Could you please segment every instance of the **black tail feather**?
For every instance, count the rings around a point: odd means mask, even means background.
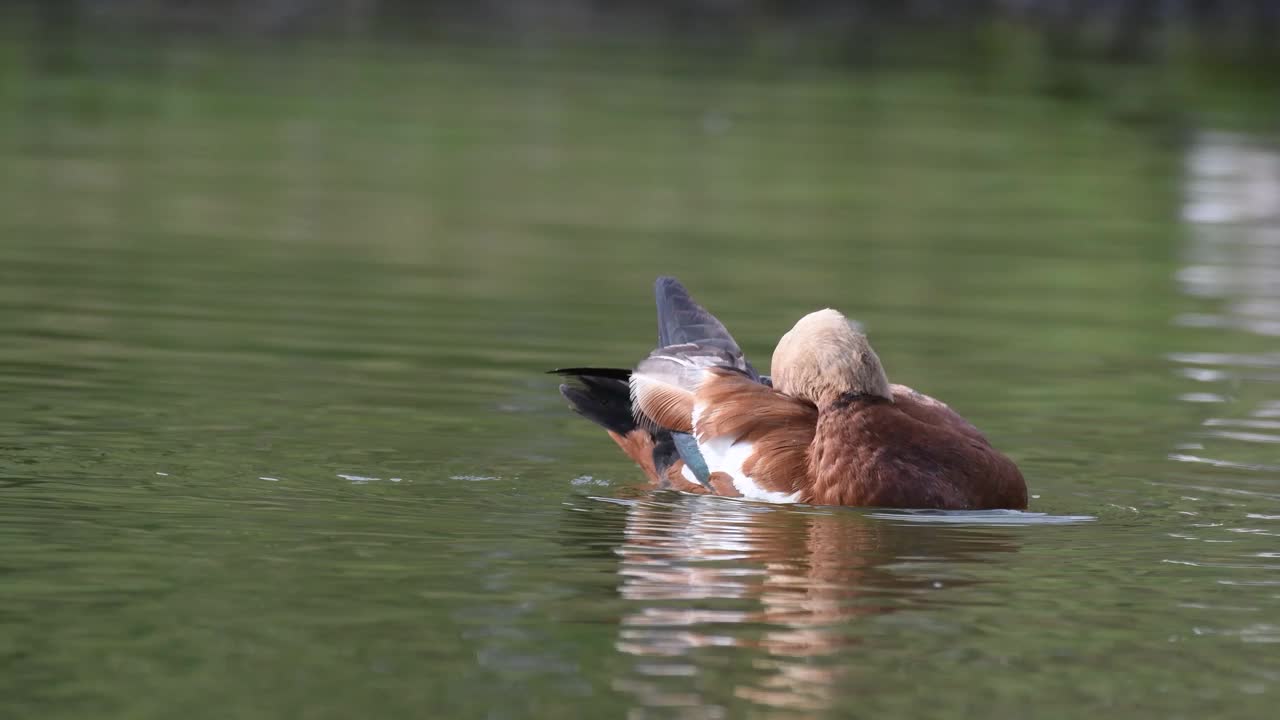
[[[576,412],[606,429],[623,436],[641,428],[633,414],[629,383],[631,371],[611,368],[562,368],[550,372],[573,378],[578,385],[560,384],[560,392]],[[681,457],[670,431],[642,428],[652,437],[654,445],[652,455],[655,468],[660,478],[664,477],[667,470]]]
[[[631,370],[612,368],[586,367],[574,367],[572,368],[559,368],[549,371],[548,374],[558,374],[571,377],[582,376],[592,376],[615,379],[625,381],[629,381],[631,374]]]
[[[609,430],[624,435],[638,427],[633,415],[628,380],[631,371],[607,368],[567,368],[551,371],[577,380],[577,385],[561,384],[560,391],[576,412]]]

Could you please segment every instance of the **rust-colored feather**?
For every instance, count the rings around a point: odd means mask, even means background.
[[[755,451],[743,464],[743,472],[766,491],[790,493],[807,485],[808,451],[813,440],[818,414],[814,404],[785,395],[755,381],[741,373],[726,369],[713,369],[696,395],[697,406],[702,407],[696,430],[700,440],[721,437],[729,437],[751,442]]]
[[[689,344],[662,347],[652,352],[645,360],[641,361],[631,375],[630,382],[633,410],[638,421],[651,427],[690,432],[692,428],[692,413],[694,406],[694,395],[706,376],[707,370],[720,364],[731,365],[731,359],[722,349]]]
[[[660,470],[654,463],[654,437],[648,430],[637,428],[623,434],[611,430],[607,432],[614,441],[644,472],[647,477],[656,487],[692,493],[705,493],[709,491],[698,483],[688,480],[682,473],[684,462],[677,459],[670,467]]]
[[[660,477],[653,459],[654,440],[650,433],[641,429],[635,429],[623,434],[610,430],[606,431],[614,441],[645,473],[651,481],[659,481]]]
[[[695,399],[694,392],[675,386],[637,372],[632,376],[631,383],[632,401],[637,420],[652,427],[688,432],[692,432],[692,415]]]

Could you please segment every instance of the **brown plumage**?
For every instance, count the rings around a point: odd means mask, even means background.
[[[853,395],[822,414],[817,425],[808,475],[810,483],[804,498],[814,504],[947,509],[1025,509],[1027,501],[1025,483],[1015,464],[984,441],[946,424],[929,424],[898,408],[899,402]]]
[[[1027,493],[1024,479],[1014,463],[993,448],[982,433],[943,403],[903,385],[891,385],[865,335],[834,309],[807,314],[780,340],[772,358],[773,383],[755,373],[723,326],[693,301],[675,280],[659,279],[660,340],[672,335],[681,343],[656,349],[634,372],[608,370],[611,384],[602,395],[603,381],[594,380],[581,369],[561,372],[598,386],[590,394],[564,385],[561,390],[579,412],[606,426],[617,443],[659,487],[779,502],[909,508],[968,509],[1026,509]],[[710,337],[700,339],[661,312],[662,307],[679,307],[680,319]],[[623,404],[630,408],[629,424],[614,416]],[[629,389],[628,403],[617,398],[624,377]]]
[[[654,450],[656,444],[652,433],[644,429],[636,428],[624,434],[609,430],[608,434],[623,451],[642,469],[653,484],[657,487],[695,493],[706,493],[707,489],[695,482],[691,482],[680,474],[684,466],[683,461],[677,459],[669,467],[659,468],[656,463]]]
[[[804,487],[803,469],[808,465],[808,452],[813,440],[818,414],[815,405],[782,394],[735,371],[717,368],[710,371],[710,377],[700,388],[696,395],[696,403],[706,408],[699,417],[697,429],[699,438],[734,437],[753,444],[754,453],[743,462],[742,471],[766,491],[793,494]]]

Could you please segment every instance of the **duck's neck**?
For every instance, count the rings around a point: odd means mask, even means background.
[[[864,403],[872,404],[879,403],[892,403],[891,399],[878,394],[855,391],[847,391],[838,394],[833,399],[826,403],[819,404],[819,411],[826,412],[845,410],[857,404]]]
[[[874,492],[878,479],[866,476],[862,469],[878,449],[884,446],[885,438],[881,437],[874,416],[889,401],[881,396],[851,392],[845,392],[829,405],[820,408],[815,429],[815,436],[809,452],[808,476],[811,483],[805,497],[805,502],[830,505],[866,505],[866,499]]]

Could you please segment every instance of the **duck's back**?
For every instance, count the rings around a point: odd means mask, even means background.
[[[1015,464],[993,448],[974,427],[943,404],[904,388],[911,394],[899,392],[895,386],[894,401],[866,396],[849,396],[820,414],[810,455],[810,473],[814,481],[807,502],[823,504],[905,508],[968,509],[1026,509],[1026,484]]]

